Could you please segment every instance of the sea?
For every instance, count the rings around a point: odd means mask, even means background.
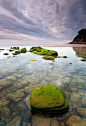
[[[35,54],[29,52],[30,48],[34,45],[18,45],[19,49],[23,48],[27,48],[27,52],[12,56],[15,51],[10,51],[8,50],[12,47],[16,47],[18,46],[11,45],[7,45],[5,46],[1,45],[0,48],[0,126],[86,126],[86,61],[82,61],[81,59],[86,58],[86,47],[83,45],[74,46],[68,45],[58,45],[52,46],[44,45],[40,47],[51,50],[54,50],[58,52],[58,56],[52,61],[53,60],[46,60],[42,58],[44,56]],[[69,109],[67,112],[63,113],[57,113],[59,114],[53,113],[54,114],[35,112],[31,109],[30,102],[31,91],[35,88],[37,88],[45,85],[54,85],[58,88],[61,88],[64,93],[65,93],[66,97],[66,99],[69,105]],[[3,55],[4,53],[8,53],[8,55]],[[63,56],[67,56],[67,58],[63,58]]]

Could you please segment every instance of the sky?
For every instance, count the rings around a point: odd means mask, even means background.
[[[0,45],[4,45],[8,44],[8,45],[12,44],[17,45],[17,44],[24,45],[24,44],[31,45],[52,45],[65,44],[71,42],[77,34],[80,29],[85,28],[86,28],[86,0],[0,0]]]

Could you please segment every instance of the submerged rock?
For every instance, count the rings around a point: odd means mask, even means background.
[[[54,85],[46,85],[39,88],[36,88],[32,90],[30,100],[30,104],[31,108],[36,110],[39,111],[43,112],[44,113],[48,112],[51,113],[57,113],[61,112],[66,111],[69,109],[69,106],[66,100],[66,97],[63,91],[59,88],[58,88]]]
[[[46,60],[54,60],[56,58],[52,56],[43,56],[42,58]]]
[[[82,106],[86,108],[86,96],[82,98]]]
[[[86,120],[85,120],[78,116],[74,115],[70,116],[66,121],[65,124],[68,126],[86,126]]]
[[[21,90],[22,89],[18,90],[14,93],[9,93],[8,96],[9,99],[15,102],[17,102],[25,95],[23,91]]]
[[[34,116],[32,118],[32,126],[61,126],[61,124],[56,120],[50,118],[42,117],[43,118]]]
[[[12,110],[18,113],[21,113],[22,114],[27,112],[28,110],[28,108],[25,102],[24,101],[20,101]]]
[[[9,121],[7,123],[5,126],[21,126],[22,124],[22,116],[20,115],[18,115],[14,117]]]
[[[7,107],[1,107],[1,115],[6,119],[10,118],[11,112],[11,110]]]
[[[77,112],[81,117],[86,118],[86,108],[77,108]]]

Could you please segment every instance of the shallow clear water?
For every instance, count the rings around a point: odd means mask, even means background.
[[[74,47],[76,48],[68,47],[46,47],[46,49],[48,49],[57,51],[59,56],[66,56],[69,58],[55,58],[55,61],[45,60],[39,55],[34,54],[29,52],[22,54],[20,54],[15,57],[13,57],[12,52],[9,52],[6,47],[5,50],[1,50],[0,55],[0,107],[0,116],[1,114],[0,121],[0,125],[8,125],[27,126],[67,126],[72,126],[71,118],[73,119],[72,115],[76,115],[76,119],[80,117],[79,121],[80,120],[79,124],[77,124],[77,126],[82,124],[82,125],[86,124],[86,62],[82,62],[81,59],[82,57],[86,56],[86,48],[84,47]],[[30,100],[30,94],[32,89],[45,85],[49,85],[47,84],[51,84],[55,85],[60,88],[64,91],[66,95],[66,99],[69,104],[69,112],[62,115],[53,115],[52,117],[48,114],[49,115],[45,115],[38,113],[31,113]],[[3,55],[4,52],[8,52],[11,57],[7,59],[7,56]],[[25,47],[29,50],[31,48],[29,47]],[[35,61],[30,61],[32,60],[37,60]],[[73,63],[71,64],[68,63]]]

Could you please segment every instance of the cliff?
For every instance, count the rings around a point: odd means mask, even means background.
[[[71,44],[86,44],[86,27],[85,29],[81,29],[78,33],[78,35],[74,38],[72,42],[68,43]]]

